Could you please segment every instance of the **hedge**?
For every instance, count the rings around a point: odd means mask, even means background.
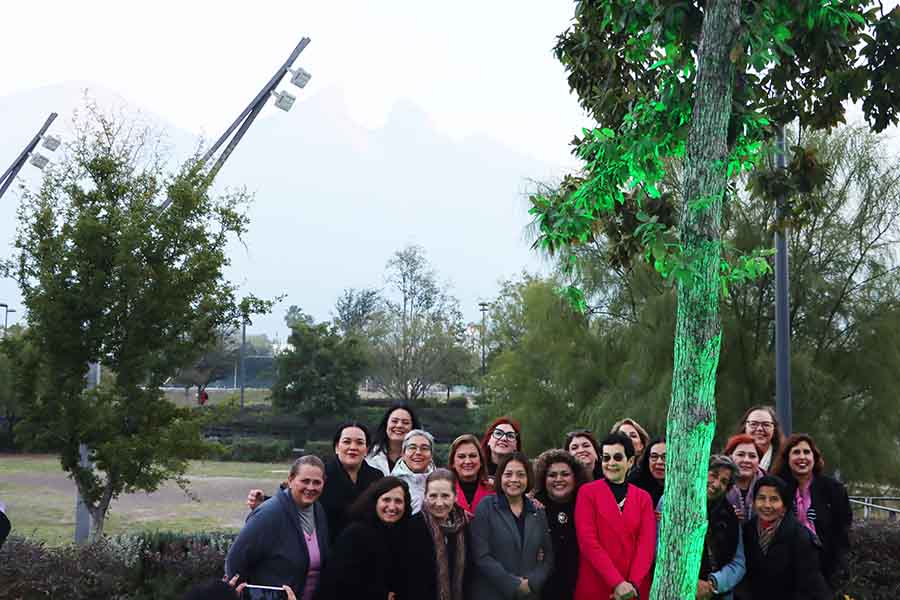
[[[236,534],[215,532],[191,534],[160,532],[146,532],[140,534],[114,537],[90,546],[51,548],[29,540],[13,537],[0,550],[0,600],[30,600],[64,598],[68,600],[147,600],[154,598],[177,600],[191,586],[221,576],[227,550]],[[900,524],[886,522],[869,522],[855,525],[851,533],[850,578],[837,597],[855,600],[894,600],[900,597]]]

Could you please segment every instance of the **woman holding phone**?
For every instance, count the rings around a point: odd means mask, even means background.
[[[249,584],[281,588],[286,585],[301,592],[301,600],[312,600],[318,586],[321,567],[328,552],[328,523],[324,510],[318,501],[325,483],[325,465],[317,456],[307,455],[296,460],[291,467],[287,488],[279,493],[252,513],[227,554],[225,565],[226,577],[230,579],[238,576]]]

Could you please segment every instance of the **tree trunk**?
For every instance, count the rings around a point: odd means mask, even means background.
[[[88,511],[91,516],[91,527],[88,542],[93,543],[99,541],[103,535],[105,520],[112,497],[112,486],[107,484],[100,499],[96,505],[88,505]],[[87,496],[82,495],[83,498]]]
[[[710,446],[715,430],[715,379],[720,350],[721,332],[718,304],[720,291],[721,207],[726,184],[727,128],[731,113],[734,67],[729,58],[739,24],[740,0],[708,0],[700,42],[692,119],[684,168],[685,189],[681,214],[680,233],[689,274],[679,280],[672,392],[667,424],[666,496],[651,597],[655,600],[695,599],[707,523],[706,508],[706,477]]]

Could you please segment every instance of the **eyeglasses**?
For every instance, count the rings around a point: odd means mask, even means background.
[[[603,454],[602,458],[602,462],[606,463],[611,461],[616,462],[621,462],[625,460],[625,455],[621,453],[617,453],[613,455]]]
[[[514,431],[505,432],[502,430],[494,429],[491,434],[493,438],[499,440],[505,438],[510,441],[515,441],[518,437],[518,433]]]
[[[426,453],[431,453],[432,449],[429,445],[420,445],[411,444],[406,447],[406,452],[413,454],[417,452]]]
[[[747,421],[745,422],[749,429],[753,430],[758,429],[762,429],[767,431],[774,428],[774,422]]]
[[[666,457],[666,453],[655,453],[651,452],[649,455],[649,459],[653,461],[662,460],[664,461]]]

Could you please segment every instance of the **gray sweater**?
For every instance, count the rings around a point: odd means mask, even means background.
[[[240,574],[242,580],[253,584],[276,586],[289,585],[299,597],[303,590],[309,565],[309,556],[299,517],[298,508],[291,497],[289,490],[283,490],[262,504],[253,511],[229,550],[225,563],[226,576],[230,579],[236,574]],[[324,510],[317,501],[314,506],[316,537],[324,566],[328,550],[328,526]]]
[[[524,510],[524,535],[520,535],[519,528],[505,498],[500,496],[488,496],[481,500],[476,509],[475,517],[470,526],[473,555],[475,569],[471,599],[476,600],[507,600],[515,598],[537,599],[551,571],[554,560],[551,536],[544,511],[537,508],[526,498]],[[521,577],[527,577],[532,594],[526,596],[517,595]],[[542,560],[537,560],[542,549]]]

